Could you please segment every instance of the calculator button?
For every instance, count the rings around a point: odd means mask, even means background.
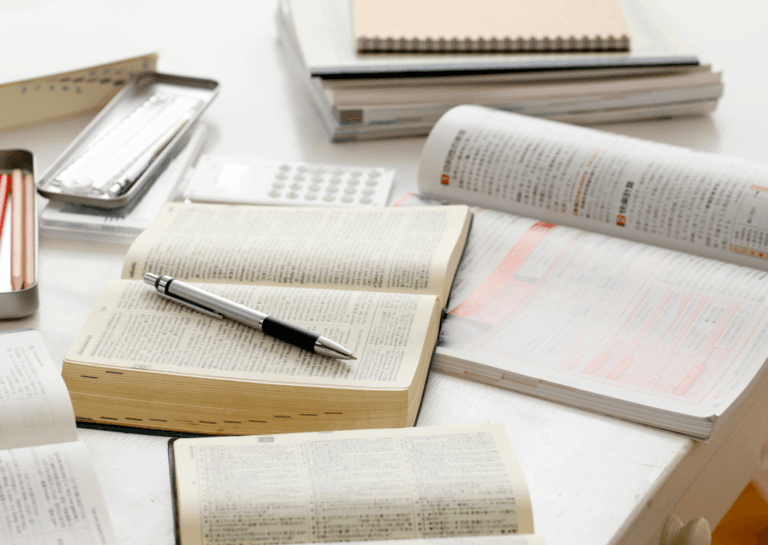
[[[296,169],[300,172],[307,172],[311,169],[309,167],[305,165],[301,165]]]
[[[284,183],[280,181],[275,181],[277,182],[273,182],[272,187],[278,189],[280,189],[284,187],[285,185]]]
[[[363,204],[369,204],[373,201],[369,198],[367,197],[363,197],[358,200]]]
[[[330,183],[333,184],[338,184],[342,182],[342,180],[340,177],[336,176],[335,176],[330,179]]]
[[[295,192],[291,192],[287,194],[287,197],[291,199],[295,199],[299,197],[299,194]]]
[[[378,170],[368,171],[368,176],[371,178],[375,178],[381,175],[381,171]]]
[[[299,190],[303,188],[302,184],[298,183],[292,183],[290,187],[295,190]]]
[[[283,172],[281,172],[277,174],[276,177],[278,180],[286,180],[288,177],[288,175]]]
[[[284,164],[279,167],[279,169],[282,171],[290,171],[292,167],[288,164]]]
[[[358,177],[362,175],[362,171],[356,169],[350,172],[351,176],[356,177]]]
[[[279,198],[281,195],[282,194],[278,191],[277,191],[274,190],[269,192],[269,196],[275,198]]]
[[[360,183],[361,182],[357,179],[349,179],[346,183],[350,186],[354,186]]]
[[[375,179],[370,179],[365,182],[367,186],[376,186],[378,183],[379,182]]]
[[[335,193],[340,190],[339,189],[339,188],[335,186],[331,186],[326,189],[326,191],[329,193]]]
[[[325,179],[321,176],[313,176],[312,179],[313,182],[319,183],[323,181]]]
[[[341,175],[344,173],[344,169],[340,168],[334,168],[332,172],[337,175]]]
[[[353,202],[354,199],[350,196],[345,196],[341,198],[341,200],[342,202],[349,203]]]
[[[308,189],[311,191],[316,192],[320,190],[321,188],[322,187],[318,184],[311,184]]]
[[[293,177],[293,179],[296,181],[304,181],[306,178],[307,177],[302,174],[298,174]]]
[[[307,193],[309,194],[305,194],[304,198],[311,201],[317,199],[317,194],[313,193]]]
[[[346,187],[344,190],[345,193],[349,194],[353,194],[358,190],[354,187]]]
[[[361,192],[365,195],[372,195],[375,193],[375,189],[370,188],[366,188]]]
[[[327,194],[323,196],[323,200],[328,202],[332,202],[334,201],[336,197],[335,196],[330,194]]]

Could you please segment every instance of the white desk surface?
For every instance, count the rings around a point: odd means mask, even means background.
[[[668,513],[676,513],[685,521],[700,514],[714,526],[757,468],[765,433],[766,396],[759,391],[749,412],[747,405],[707,446],[679,436],[592,414],[491,387],[432,373],[429,379],[418,425],[503,421],[527,478],[532,496],[536,529],[551,544],[594,545],[655,542]],[[159,71],[217,79],[222,92],[203,117],[212,130],[203,152],[225,155],[396,167],[398,173],[393,198],[415,189],[415,175],[423,138],[331,145],[304,89],[283,68],[284,56],[276,41],[274,21],[275,0],[228,0],[223,2],[142,0],[125,3],[113,0],[105,5],[155,38],[160,47]],[[768,143],[764,30],[768,6],[759,0],[667,0],[664,4],[670,16],[724,74],[725,94],[716,112],[708,117],[607,125],[606,130],[768,163]],[[172,544],[174,539],[165,437],[83,430],[78,435],[90,448],[116,532],[123,544]],[[106,279],[119,277],[126,246],[42,238],[40,248],[40,310],[30,318],[0,322],[0,331],[32,326],[42,332],[50,354],[59,367]],[[25,148],[34,152],[40,174],[90,120],[81,118],[0,135],[0,149]],[[65,35],[49,38],[53,47]],[[42,10],[52,0],[37,0]]]

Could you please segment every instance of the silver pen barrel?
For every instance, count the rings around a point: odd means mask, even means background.
[[[325,356],[342,359],[357,359],[353,353],[337,342],[254,309],[195,287],[166,275],[161,276],[150,273],[144,273],[144,281],[154,287],[158,295],[217,319],[225,317],[303,349]]]
[[[144,275],[145,282],[155,286],[158,292],[165,295],[176,297],[206,308],[225,317],[261,331],[263,320],[269,315],[195,287],[167,276],[160,276],[148,273]]]

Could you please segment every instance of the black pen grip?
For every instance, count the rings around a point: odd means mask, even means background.
[[[264,333],[314,353],[315,343],[319,336],[307,330],[298,327],[278,319],[267,316],[262,323],[262,330]]]

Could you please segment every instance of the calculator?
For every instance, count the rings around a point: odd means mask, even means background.
[[[386,206],[394,180],[395,170],[386,168],[271,161],[255,159],[237,159],[203,155],[198,162],[190,181],[183,193],[183,197],[193,202],[227,203],[272,205],[358,207],[381,207]]]

